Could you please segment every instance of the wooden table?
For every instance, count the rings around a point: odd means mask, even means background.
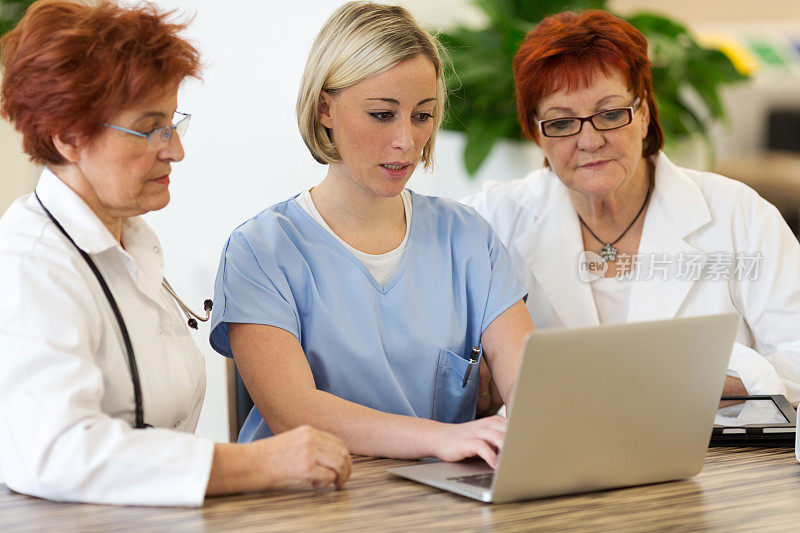
[[[666,530],[681,531],[712,530],[800,531],[800,468],[791,449],[714,448],[709,451],[703,472],[690,480],[596,493],[501,505],[484,504],[388,475],[384,468],[405,463],[394,460],[356,457],[353,475],[344,490],[278,492],[211,499],[200,509],[120,507],[55,503],[13,493],[0,484],[0,531],[101,531],[124,530],[151,531],[410,531],[427,530],[450,531],[509,531],[598,530],[633,531]]]

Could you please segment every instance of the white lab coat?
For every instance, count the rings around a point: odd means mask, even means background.
[[[49,170],[45,169],[36,189],[43,202],[80,247],[90,254],[114,294],[131,336],[143,391],[144,419],[153,429],[133,430],[134,408],[132,384],[121,333],[100,285],[80,255],[49,220],[32,194],[18,199],[0,219],[0,383],[0,480],[16,491],[54,500],[134,505],[199,506],[204,500],[215,443],[193,436],[205,393],[205,364],[174,301],[161,286],[163,267],[160,245],[154,233],[138,216],[124,222],[121,247],[86,204]]]
[[[655,185],[645,219],[638,253],[654,259],[650,266],[665,259],[710,254],[703,263],[705,277],[687,280],[678,278],[676,261],[671,261],[670,276],[652,266],[653,279],[633,283],[626,321],[641,321],[736,311],[742,319],[729,365],[729,374],[739,376],[750,394],[784,394],[795,406],[800,400],[800,245],[776,209],[744,184],[715,174],[676,167],[663,153],[655,157]],[[475,207],[489,221],[515,259],[520,278],[529,285],[528,307],[536,327],[545,328],[557,326],[578,327],[600,324],[591,287],[578,276],[578,259],[583,251],[580,224],[565,187],[549,168],[536,170],[521,180],[488,183],[484,189],[462,201]],[[756,280],[742,275],[720,280],[713,273],[714,252],[737,255],[746,260],[761,254],[761,259],[749,264],[757,264]]]

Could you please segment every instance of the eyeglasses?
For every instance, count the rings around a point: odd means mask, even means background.
[[[638,96],[631,106],[606,110],[586,117],[565,117],[541,121],[534,117],[542,134],[547,137],[566,137],[579,134],[585,122],[590,122],[596,131],[608,131],[623,127],[631,123],[635,112],[641,103]]]
[[[179,119],[172,125],[155,129],[147,133],[143,133],[122,127],[106,123],[103,124],[104,126],[148,140],[148,145],[153,148],[159,148],[165,144],[171,139],[173,132],[176,132],[179,138],[183,138],[187,130],[191,115],[186,113],[176,112],[174,117]]]

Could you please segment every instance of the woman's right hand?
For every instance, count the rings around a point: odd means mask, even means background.
[[[273,436],[246,444],[216,443],[206,492],[206,496],[212,496],[255,491],[299,485],[310,485],[316,489],[335,484],[340,489],[350,476],[352,463],[348,450],[340,439],[326,432],[307,426],[301,426]]]
[[[441,424],[436,435],[434,445],[437,457],[445,461],[453,462],[479,455],[493,470],[497,465],[499,452],[502,446],[506,429],[506,419],[497,415],[492,416],[461,424]]]
[[[269,488],[277,488],[301,484],[309,484],[315,488],[322,488],[335,484],[337,488],[341,488],[350,476],[352,464],[350,454],[342,441],[337,437],[329,433],[315,429],[309,426],[301,426],[252,443],[256,448],[256,454]]]

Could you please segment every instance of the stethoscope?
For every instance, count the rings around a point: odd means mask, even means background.
[[[152,427],[151,425],[144,423],[142,393],[137,366],[131,340],[126,326],[116,301],[104,278],[89,255],[79,247],[63,227],[45,206],[35,190],[34,193],[35,197],[46,214],[59,230],[76,249],[85,261],[98,281],[114,314],[123,338],[123,342],[126,350],[133,386],[135,407],[135,428],[139,429]],[[174,299],[188,320],[188,325],[194,329],[198,328],[197,320],[204,322],[209,320],[213,304],[211,299],[205,299],[204,304],[205,316],[201,316],[193,312],[177,295],[165,277],[161,284]]]
[[[186,317],[188,326],[196,330],[198,329],[197,319],[204,323],[209,320],[213,305],[212,299],[206,299],[204,302],[204,308],[205,316],[200,316],[197,314],[182,301],[168,282],[165,277],[162,282],[162,285],[173,298]]]

